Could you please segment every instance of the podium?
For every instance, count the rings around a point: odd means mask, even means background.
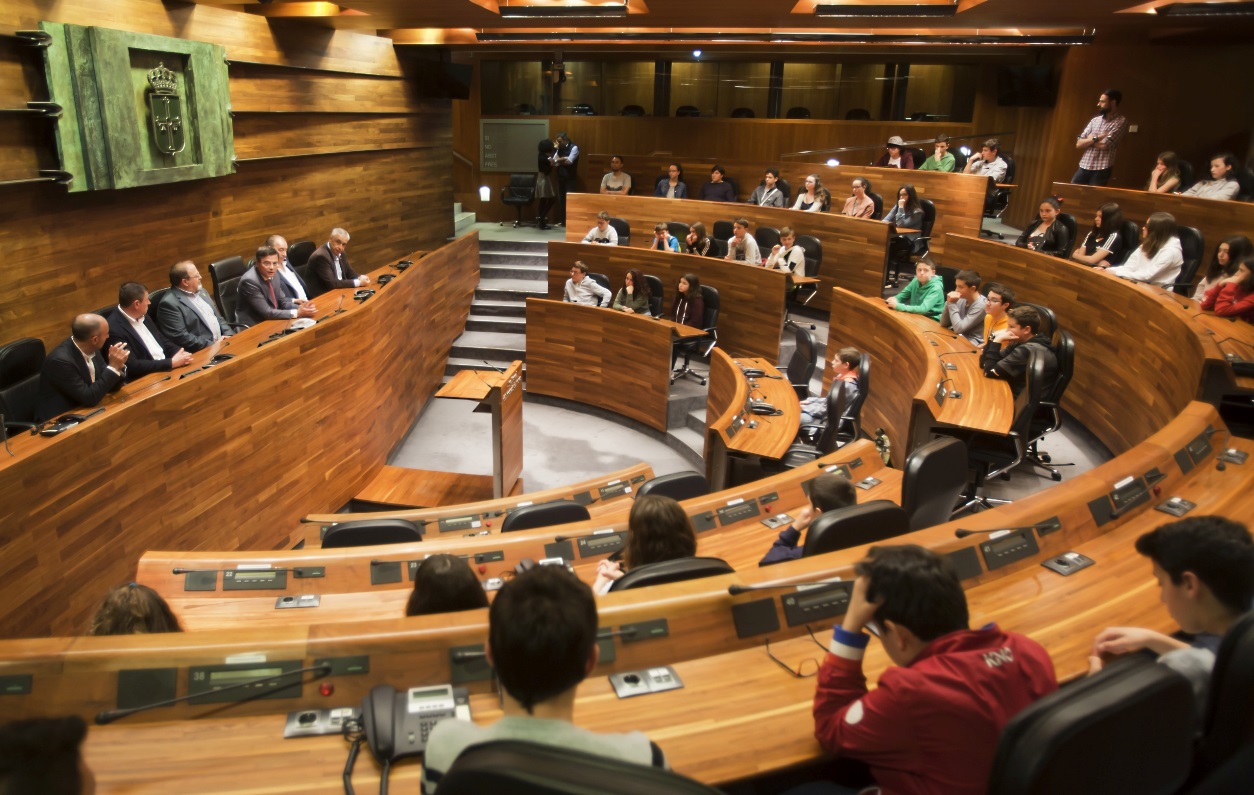
[[[514,361],[503,371],[461,370],[434,395],[438,397],[479,401],[475,412],[489,413],[491,417],[493,448],[492,459],[493,471],[492,480],[493,498],[500,498],[515,493],[521,486],[520,476],[523,464],[522,415],[523,398],[521,361]]]

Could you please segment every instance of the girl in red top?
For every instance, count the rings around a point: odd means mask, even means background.
[[[1254,322],[1254,258],[1247,258],[1240,263],[1235,273],[1215,284],[1207,293],[1202,303],[1202,308],[1209,311],[1213,310],[1218,316],[1239,318],[1248,322]]]

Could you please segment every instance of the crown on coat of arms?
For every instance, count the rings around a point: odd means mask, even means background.
[[[177,88],[176,76],[174,72],[165,66],[163,62],[155,68],[147,73],[147,79],[154,91],[160,94],[172,94],[176,92]]]

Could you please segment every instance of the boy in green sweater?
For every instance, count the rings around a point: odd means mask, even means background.
[[[934,320],[939,321],[945,302],[944,290],[942,280],[936,276],[935,267],[930,261],[923,259],[916,264],[916,277],[894,297],[886,299],[887,306],[893,310],[926,315]]]

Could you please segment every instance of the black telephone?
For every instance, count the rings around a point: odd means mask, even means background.
[[[456,717],[458,699],[450,685],[414,688],[399,692],[390,685],[382,684],[374,687],[362,703],[361,721],[370,750],[381,764],[420,754],[424,751],[430,731],[440,720]]]
[[[762,401],[751,403],[751,410],[753,414],[764,415],[775,415],[778,411],[772,404]]]

